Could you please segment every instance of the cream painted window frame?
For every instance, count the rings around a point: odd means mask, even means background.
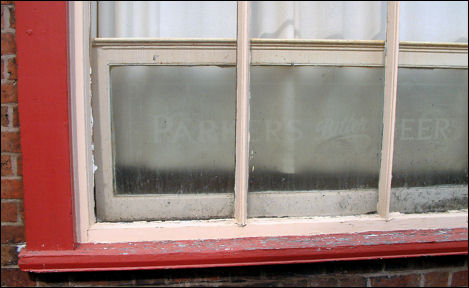
[[[394,127],[397,67],[431,67],[467,69],[467,44],[439,43],[418,43],[404,42],[398,43],[398,20],[399,2],[388,2],[388,28],[386,41],[308,40],[292,40],[248,39],[248,26],[249,4],[241,0],[238,4],[239,11],[243,11],[238,17],[238,42],[233,40],[207,41],[180,40],[112,39],[90,39],[90,4],[86,2],[72,2],[70,6],[73,20],[71,43],[71,70],[72,118],[75,189],[76,193],[78,242],[82,243],[97,242],[106,243],[140,241],[237,238],[242,237],[329,234],[338,233],[354,233],[368,231],[387,231],[409,229],[427,229],[467,227],[467,211],[452,211],[445,213],[411,214],[389,213],[390,181],[392,170],[392,151]],[[146,63],[173,64],[198,64],[213,61],[213,65],[238,65],[237,128],[244,132],[242,137],[237,137],[236,152],[244,162],[236,167],[235,218],[226,220],[108,223],[97,223],[94,215],[92,122],[90,81],[90,62],[88,50],[90,44],[104,51],[132,51],[140,53]],[[287,219],[247,218],[247,158],[248,152],[249,102],[247,86],[249,59],[251,65],[310,65],[327,66],[386,67],[384,128],[388,138],[383,138],[383,156],[380,179],[378,215],[370,215],[335,217],[294,217]],[[153,59],[154,53],[145,52],[160,47],[165,47],[165,51],[171,51],[170,63],[159,58]],[[189,48],[198,51],[201,58],[189,58],[177,52]],[[216,53],[207,58],[202,51],[208,47]],[[217,53],[228,49],[228,58],[220,59]],[[239,79],[246,79],[241,84]],[[172,58],[176,54],[180,58]]]

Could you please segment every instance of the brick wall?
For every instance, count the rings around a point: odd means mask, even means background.
[[[2,287],[4,284],[4,276],[16,277],[12,275],[20,275],[18,285],[24,284],[21,279],[25,279],[26,274],[19,271],[17,267],[17,250],[19,246],[24,244],[23,203],[22,176],[22,163],[20,141],[20,131],[18,117],[18,102],[16,86],[17,82],[16,65],[15,20],[15,10],[13,1],[1,1],[1,114],[1,268]]]
[[[146,285],[159,286],[314,286],[468,286],[466,256],[426,257],[407,259],[323,263],[291,265],[198,269],[139,271],[111,272],[52,273],[38,274],[22,272],[18,268],[17,250],[25,244],[24,232],[22,174],[22,163],[20,141],[20,124],[18,120],[18,101],[15,83],[22,80],[16,78],[15,9],[13,1],[1,1],[1,164],[1,286],[142,286]]]

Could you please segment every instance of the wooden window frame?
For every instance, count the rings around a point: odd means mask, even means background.
[[[108,95],[111,88],[109,69],[114,65],[177,65],[203,66],[214,65],[238,67],[238,78],[236,148],[235,193],[215,193],[200,195],[187,195],[173,194],[128,196],[124,195],[115,196],[112,187],[113,172],[111,124],[109,97],[93,97],[93,112],[95,116],[94,141],[98,169],[95,175],[95,184],[99,192],[96,196],[97,206],[106,219],[128,221],[146,219],[150,215],[157,219],[178,218],[187,217],[185,203],[190,202],[199,219],[206,219],[220,211],[226,211],[234,206],[235,223],[246,226],[248,213],[252,217],[265,217],[276,216],[300,217],[311,216],[304,212],[313,210],[316,216],[335,216],[365,214],[376,210],[376,202],[379,202],[379,214],[388,219],[391,192],[390,181],[392,166],[396,85],[399,48],[399,26],[398,3],[394,1],[393,9],[389,8],[386,55],[384,40],[353,40],[253,39],[248,42],[248,4],[244,8],[244,12],[238,14],[238,39],[202,39],[94,38],[91,44],[93,59],[92,64],[94,89],[92,95]],[[249,137],[249,64],[259,66],[283,65],[288,66],[347,67],[386,67],[384,118],[385,132],[382,141],[383,148],[379,189],[364,189],[319,191],[293,191],[257,192],[247,193]],[[444,44],[414,43],[406,52],[400,67],[426,67],[466,68],[467,58],[463,44]],[[451,187],[458,195],[467,191],[467,185]],[[348,198],[347,210],[338,205],[344,197]],[[400,193],[415,194],[420,189],[410,188]],[[422,205],[427,197],[421,197],[415,205]],[[269,202],[269,209],[262,205],[265,201]],[[435,188],[422,193],[434,193]],[[87,206],[95,206],[91,199]],[[228,225],[233,221],[224,221]],[[171,202],[170,208],[166,202]]]
[[[26,241],[28,245],[20,252],[19,265],[22,270],[35,272],[125,270],[228,266],[236,266],[347,260],[467,254],[467,212],[455,212],[414,215],[389,214],[389,206],[379,209],[381,216],[375,215],[356,217],[281,220],[263,219],[246,219],[244,208],[237,208],[235,223],[208,222],[204,225],[173,223],[156,227],[152,224],[137,223],[131,227],[125,224],[95,228],[99,230],[92,242],[89,237],[93,211],[89,206],[79,206],[88,201],[86,194],[74,193],[83,188],[89,189],[90,163],[92,156],[87,149],[79,149],[80,145],[89,145],[91,140],[86,127],[86,107],[90,100],[85,97],[75,97],[77,92],[87,96],[84,86],[76,85],[75,79],[81,77],[85,83],[89,72],[69,59],[69,46],[87,40],[77,38],[75,42],[69,42],[69,29],[74,29],[68,18],[68,4],[64,2],[16,2],[19,108],[22,139]],[[122,234],[122,238],[109,242],[109,233]],[[282,43],[259,41],[259,45],[268,44],[274,48]],[[73,135],[80,128],[85,136],[77,139]],[[76,213],[75,206],[86,207],[85,212]],[[255,57],[256,45],[252,40],[252,57]],[[441,49],[455,49],[453,45],[447,45]],[[467,43],[463,49],[467,60]],[[436,49],[429,49],[425,53],[433,53]],[[75,69],[69,69],[69,65],[75,65]],[[299,46],[306,44],[297,40]],[[81,49],[76,44],[73,49]],[[410,50],[416,46],[408,45]],[[189,234],[181,233],[190,230]],[[135,240],[129,239],[132,234]]]

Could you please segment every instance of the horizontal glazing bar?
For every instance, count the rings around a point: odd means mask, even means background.
[[[384,45],[379,41],[297,41],[266,41],[252,41],[251,65],[305,65],[328,66],[384,67]],[[194,42],[186,41],[163,42],[165,41],[126,44],[122,42],[101,42],[93,48],[101,57],[105,57],[108,64],[185,65],[236,65],[236,47],[234,41],[221,41],[198,41]],[[435,67],[464,69],[468,67],[467,44],[412,43],[406,42],[400,44],[399,67],[414,67],[431,68]]]

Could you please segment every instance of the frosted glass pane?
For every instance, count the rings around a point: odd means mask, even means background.
[[[400,41],[443,42],[468,42],[468,1],[402,1],[400,9]]]
[[[293,38],[308,39],[344,39],[367,40],[385,40],[386,13],[386,1],[369,2],[365,1],[253,1],[251,4],[251,37],[258,38],[295,39]]]
[[[114,146],[115,182],[116,193],[193,193],[234,192],[235,128],[235,68],[205,67],[122,66],[113,66],[111,70],[112,133]]]
[[[405,206],[406,202],[414,201],[416,193],[409,193],[404,190],[414,187],[423,187],[457,185],[468,185],[468,78],[467,70],[443,69],[418,69],[400,68],[398,74],[398,86],[396,108],[396,123],[392,188],[394,188],[391,209],[395,211],[408,212],[436,211],[467,207],[467,187],[460,193],[455,190],[449,190],[446,199],[436,189],[433,196],[427,194],[428,201]],[[422,189],[419,198],[425,197]]]
[[[169,38],[236,38],[236,28],[237,8],[236,1],[133,1],[98,1],[98,33],[99,37],[121,37],[130,38],[134,37]]]
[[[249,191],[285,191],[368,188],[377,188],[378,180],[382,131],[383,87],[384,72],[382,68],[347,68],[305,67],[251,67],[251,107],[250,148],[251,152],[249,186]]]

